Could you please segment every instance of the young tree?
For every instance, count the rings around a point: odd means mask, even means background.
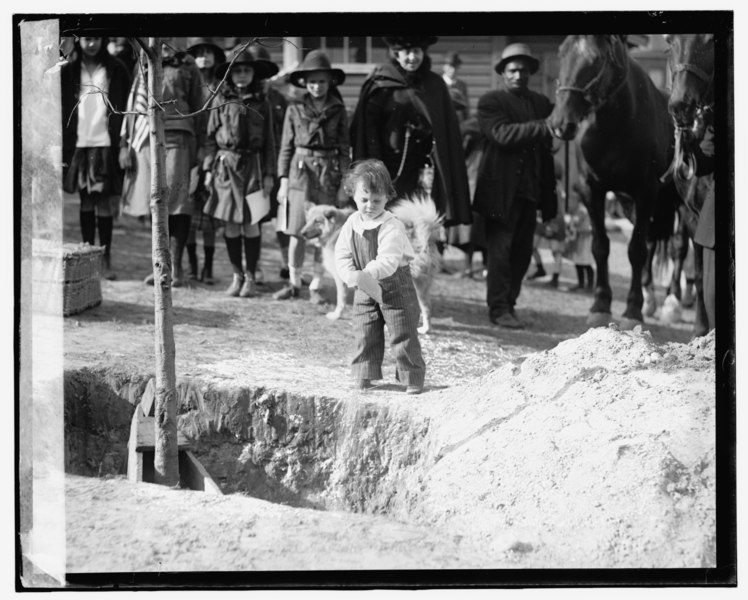
[[[155,406],[155,447],[154,470],[156,483],[172,486],[178,485],[179,480],[175,346],[173,329],[172,282],[171,255],[169,249],[168,214],[165,166],[165,137],[163,99],[162,37],[150,37],[147,42],[139,38],[133,38],[133,42],[140,46],[146,58],[148,75],[147,82],[151,169],[152,258],[154,281]],[[228,69],[224,78],[211,93],[200,111],[186,115],[180,114],[173,118],[189,118],[207,110],[228,73]],[[258,40],[253,38],[243,46],[247,47]]]
[[[156,483],[171,486],[178,486],[179,480],[175,344],[173,328],[172,283],[172,259],[169,246],[167,191],[165,165],[165,129],[164,122],[166,118],[190,118],[213,108],[211,104],[218,90],[228,75],[228,69],[221,82],[211,92],[201,109],[193,113],[166,116],[164,112],[163,89],[163,37],[144,38],[129,38],[130,43],[141,49],[147,65],[147,112],[149,131],[151,174],[150,206],[152,218],[152,259],[154,282],[155,407],[155,445],[154,474]],[[257,42],[259,38],[253,38],[242,45],[243,49]],[[107,100],[111,112],[117,112]],[[87,93],[103,93],[101,89]]]
[[[179,482],[176,379],[171,284],[171,256],[169,251],[168,210],[166,203],[165,146],[164,113],[161,106],[163,81],[162,54],[161,38],[151,36],[146,43],[136,38],[144,53],[148,64],[148,113],[150,132],[151,166],[152,257],[154,280],[154,335],[155,357],[155,449],[154,468],[155,482],[175,487]]]

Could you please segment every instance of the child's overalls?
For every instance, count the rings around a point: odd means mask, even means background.
[[[379,281],[382,289],[382,305],[378,304],[361,290],[356,289],[354,297],[353,318],[356,345],[352,365],[353,376],[357,379],[382,379],[382,364],[384,356],[384,328],[385,322],[390,330],[391,345],[397,364],[396,379],[406,386],[422,386],[425,378],[425,367],[417,332],[420,310],[413,281],[408,266],[400,266],[393,274]],[[363,236],[353,231],[351,246],[355,268],[361,270],[377,256],[379,228],[363,231]]]

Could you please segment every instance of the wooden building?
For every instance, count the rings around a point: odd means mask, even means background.
[[[499,86],[500,77],[494,70],[494,66],[500,59],[503,50],[508,44],[520,42],[528,44],[540,62],[539,72],[530,79],[531,88],[553,99],[559,68],[558,49],[566,36],[560,35],[521,35],[517,36],[441,36],[436,44],[429,48],[433,71],[440,73],[445,55],[450,52],[458,52],[462,61],[458,76],[466,82],[469,92],[470,112],[474,113],[480,95]],[[315,37],[264,38],[263,42],[268,48],[272,58],[281,68],[280,76],[294,70],[310,50],[317,48],[325,49],[334,66],[345,70],[346,80],[340,89],[349,112],[354,110],[362,83],[375,66],[387,59],[388,51],[382,38],[360,36],[342,37]],[[666,45],[661,35],[646,35],[636,34],[629,37],[632,48],[631,53],[646,69],[659,88],[666,89],[666,57],[664,51]],[[241,40],[226,38],[228,47]]]

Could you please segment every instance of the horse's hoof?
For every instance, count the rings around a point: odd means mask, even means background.
[[[670,324],[674,324],[680,322],[682,317],[682,311],[681,304],[675,295],[672,294],[667,296],[662,306],[661,317],[663,321]]]
[[[337,311],[333,311],[325,314],[326,318],[333,321],[336,320],[340,319],[342,313]]]
[[[643,326],[643,322],[644,321],[626,317],[622,317],[620,323],[620,329],[626,331],[634,330],[637,326],[641,328]]]
[[[657,304],[655,296],[653,290],[646,288],[642,288],[643,294],[643,299],[642,312],[644,316],[652,317],[655,313],[657,308]]]
[[[421,334],[425,334],[429,333],[430,329],[430,325],[426,324],[422,326],[417,328],[418,333]]]
[[[586,321],[587,325],[591,328],[600,327],[606,327],[613,321],[611,313],[595,312],[591,312],[588,316]]]

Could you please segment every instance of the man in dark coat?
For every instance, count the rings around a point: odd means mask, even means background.
[[[524,327],[513,311],[531,258],[537,210],[541,210],[543,221],[555,217],[557,206],[550,130],[545,121],[552,111],[551,102],[544,96],[528,89],[529,76],[537,71],[539,63],[526,44],[510,44],[504,51],[495,69],[502,76],[504,88],[488,92],[479,99],[478,120],[484,140],[484,154],[477,181],[473,209],[487,220],[485,228],[488,265],[487,286],[487,301],[491,323],[517,330]]]
[[[430,70],[430,59],[424,50],[438,39],[433,36],[395,36],[385,38],[392,54],[392,60],[377,67],[363,84],[351,127],[351,140],[354,160],[373,158],[381,159],[388,168],[399,197],[419,190],[419,172],[430,160],[434,169],[434,180],[431,194],[438,210],[445,215],[445,225],[469,224],[472,220],[467,176],[458,121],[448,89],[442,78]],[[412,62],[410,54],[421,58],[417,65]]]

